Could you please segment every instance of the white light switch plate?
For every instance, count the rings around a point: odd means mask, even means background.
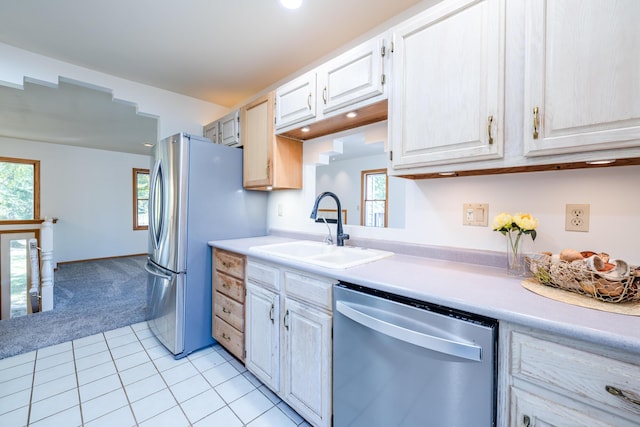
[[[463,225],[480,226],[488,226],[488,204],[472,203],[464,203],[463,206]]]

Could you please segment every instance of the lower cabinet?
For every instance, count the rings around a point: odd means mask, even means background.
[[[331,426],[332,404],[332,289],[335,281],[249,259],[247,264],[246,329],[246,367],[251,372],[310,423],[315,426]]]
[[[507,358],[503,366],[507,369],[506,397],[508,404],[504,411],[508,414],[503,425],[528,427],[555,426],[571,427],[592,426],[630,427],[640,425],[640,367],[636,356],[606,349],[600,346],[554,336],[537,331],[501,323],[503,349]]]

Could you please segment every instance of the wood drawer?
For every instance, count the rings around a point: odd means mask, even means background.
[[[245,256],[237,254],[218,249],[214,249],[214,263],[215,269],[240,279],[244,279],[244,274]]]
[[[214,315],[219,318],[225,321],[240,332],[244,332],[244,305],[234,300],[219,292],[216,292],[214,298]]]
[[[249,260],[247,264],[247,279],[264,285],[274,290],[278,291],[280,290],[279,275],[279,269],[268,265]]]
[[[244,281],[240,279],[230,276],[222,272],[216,270],[214,276],[214,290],[223,294],[243,304],[245,298]]]
[[[284,286],[286,290],[286,295],[307,303],[315,305],[330,311],[332,311],[332,293],[334,281],[325,280],[289,271],[285,271],[284,276]]]
[[[244,361],[244,334],[234,328],[222,319],[215,317],[213,324],[213,336],[219,343],[240,360]]]
[[[607,391],[607,387],[615,387],[630,399],[640,401],[640,366],[607,357],[558,343],[549,341],[518,332],[513,332],[511,348],[512,357],[510,370],[513,377],[556,390],[558,393],[601,409],[632,419],[637,419],[640,414],[640,404],[632,403],[621,396],[616,396]]]

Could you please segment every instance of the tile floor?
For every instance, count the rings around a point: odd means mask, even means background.
[[[302,418],[270,391],[219,345],[209,347],[176,361],[151,333],[144,321],[138,324],[94,335],[20,355],[0,360],[0,427],[38,426],[110,426],[233,427],[237,426],[268,427],[310,426]]]

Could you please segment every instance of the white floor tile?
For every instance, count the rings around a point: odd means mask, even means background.
[[[31,390],[27,389],[20,391],[1,398],[0,399],[0,415],[13,411],[24,406],[28,406],[31,393]],[[0,425],[10,425],[8,424],[2,424],[0,421]]]
[[[144,349],[140,343],[140,342],[136,340],[127,344],[117,347],[111,349],[112,358],[117,359],[139,352],[143,351]]]
[[[24,406],[14,410],[0,415],[0,425],[5,426],[9,426],[22,427],[27,425],[29,410],[29,406]]]
[[[131,404],[136,418],[139,423],[148,420],[148,419],[177,405],[177,403],[171,394],[168,389],[164,389]]]
[[[164,378],[168,385],[172,385],[182,381],[195,375],[199,373],[197,369],[190,363],[183,363],[179,365],[172,368],[167,369],[161,372],[163,378]]]
[[[227,406],[226,406],[224,407],[194,424],[194,427],[243,427],[244,425],[240,420]]]
[[[215,349],[212,349],[214,348],[210,346],[202,349],[197,350],[197,351],[192,353],[187,356],[189,360],[193,361],[194,360],[204,356],[209,355],[213,353],[217,353]]]
[[[0,360],[0,373],[6,369],[15,366],[31,362],[32,364],[35,360],[36,356],[36,351],[31,352],[22,354],[10,357]]]
[[[69,427],[80,426],[82,423],[79,406],[74,406],[48,417],[35,422],[33,422],[33,415],[31,418],[30,427],[58,427],[62,426]]]
[[[297,425],[303,422],[304,420],[301,416],[294,411],[290,406],[283,401],[282,401],[277,404],[278,408],[290,419]]]
[[[148,323],[145,321],[143,321],[129,326],[136,332],[143,330],[148,330],[149,328]]]
[[[123,371],[119,372],[122,382],[125,386],[156,374],[158,374],[158,371],[153,363],[149,361],[140,365],[131,368]]]
[[[76,359],[76,369],[79,371],[93,367],[107,362],[112,360],[110,353],[106,351],[102,351],[88,356]]]
[[[298,425],[289,418],[282,411],[276,407],[274,407],[251,422],[246,427],[295,427]]]
[[[228,403],[232,402],[256,389],[256,387],[252,384],[242,375],[239,375],[215,387],[215,389],[222,398]]]
[[[71,374],[52,381],[38,385],[33,387],[32,391],[31,402],[36,402],[51,397],[55,395],[69,390],[76,389],[78,385],[75,374]]]
[[[182,402],[212,388],[209,384],[200,374],[194,376],[176,384],[170,386],[171,391],[178,402]]]
[[[135,353],[115,360],[116,367],[119,371],[123,371],[135,366],[138,366],[147,362],[150,360],[146,353],[141,352],[139,353]]]
[[[43,348],[37,350],[37,358],[39,359],[45,357],[49,357],[49,356],[63,352],[72,350],[72,346],[71,342],[64,342],[59,344]]]
[[[32,385],[33,381],[33,375],[24,375],[24,376],[5,381],[0,384],[0,398],[4,397],[23,390],[30,389]]]
[[[108,349],[105,339],[99,339],[101,340],[79,347],[74,346],[74,350],[75,358],[78,359],[82,358],[102,352],[106,352]]]
[[[154,348],[160,346],[164,347],[160,341],[154,336],[152,334],[152,336],[140,340],[141,344],[147,349]]]
[[[80,338],[72,341],[74,349],[77,349],[82,347],[100,342],[104,342],[104,336],[101,332],[97,334],[91,335],[86,337]]]
[[[85,423],[86,422],[96,419],[117,409],[127,406],[128,404],[125,393],[122,389],[118,389],[106,394],[105,394],[96,398],[82,403],[82,412]]]
[[[134,342],[139,342],[137,336],[130,329],[129,333],[113,337],[107,337],[107,343],[111,349],[112,349]]]
[[[210,369],[220,365],[226,363],[226,359],[225,359],[217,352],[213,351],[213,352],[191,360],[191,362],[200,372],[204,372]]]
[[[176,406],[149,419],[138,425],[141,427],[189,427],[191,425],[180,408],[181,407]]]
[[[120,328],[104,332],[104,335],[107,340],[111,338],[112,338],[132,333],[135,331],[129,326],[125,326]]]
[[[151,330],[147,328],[148,329],[144,329],[136,330],[135,333],[139,340],[140,340],[154,336]]]
[[[136,425],[130,406],[126,406],[104,415],[85,424],[85,427],[131,427]]]
[[[34,376],[34,380],[33,384],[38,385],[43,384],[50,381],[70,375],[75,373],[75,366],[74,362],[67,362],[48,369],[41,370],[36,372]]]
[[[97,380],[117,373],[115,365],[112,360],[108,362],[83,370],[77,372],[77,376],[79,385],[84,385]]]
[[[229,404],[229,406],[244,423],[247,424],[274,406],[272,402],[268,399],[258,390],[254,390],[248,394]]]
[[[34,422],[70,408],[79,405],[78,394],[77,389],[72,389],[39,401],[31,403],[30,422]]]
[[[36,361],[35,368],[36,372],[41,370],[50,368],[61,364],[69,362],[73,362],[74,358],[73,351],[70,349],[48,356],[42,357],[39,352]]]
[[[3,382],[13,379],[32,374],[34,373],[34,361],[29,362],[14,366],[0,371],[0,387]]]
[[[161,390],[166,389],[166,385],[162,378],[159,374],[156,374],[126,386],[125,389],[130,402],[135,402]]]
[[[173,360],[173,355],[163,346],[161,345],[157,345],[159,346],[149,347],[145,347],[145,349],[150,358],[153,360],[164,357],[171,357]],[[143,346],[144,348],[144,343]]]
[[[184,358],[177,360],[171,354],[167,352],[167,353],[157,358],[153,359],[153,362],[159,371],[162,371],[173,368],[186,363],[190,363],[188,359]]]
[[[79,389],[81,402],[85,402],[118,389],[122,386],[118,374],[113,374],[81,386]]]
[[[198,421],[225,406],[225,402],[221,398],[215,391],[211,389],[179,404],[186,414],[190,422],[194,423]]]
[[[236,369],[227,362],[224,363],[206,371],[202,373],[206,380],[214,387],[240,374]]]

